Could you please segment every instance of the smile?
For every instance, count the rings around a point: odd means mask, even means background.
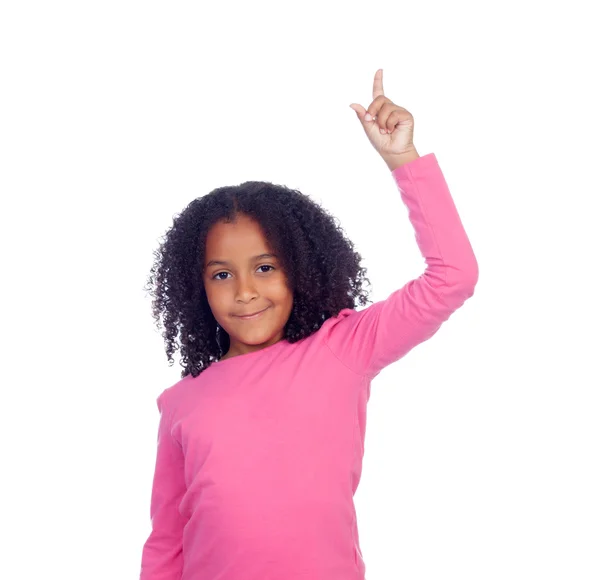
[[[244,320],[252,320],[256,319],[262,315],[269,307],[267,307],[267,308],[254,314],[255,315],[247,316],[238,316],[239,319]]]

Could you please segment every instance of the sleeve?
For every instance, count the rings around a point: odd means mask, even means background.
[[[181,445],[172,437],[170,427],[171,419],[168,407],[164,405],[164,392],[156,399],[160,415],[158,431],[156,461],[151,496],[150,514],[152,526],[152,530],[143,547],[142,554],[140,580],[181,580],[183,569],[183,531],[185,520],[179,511],[179,506],[186,489],[184,474],[184,460]]]
[[[426,268],[423,274],[407,283],[384,300],[372,304],[360,311],[344,308],[327,328],[324,340],[335,356],[346,366],[358,374],[373,378],[385,367],[401,358],[417,345],[431,338],[456,309],[474,294],[474,288],[478,280],[478,264],[435,155],[431,153],[401,166],[392,172],[415,232],[416,242],[426,262]]]

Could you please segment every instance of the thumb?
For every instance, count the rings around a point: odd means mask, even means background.
[[[354,104],[354,103],[350,105],[350,109],[351,108],[356,112],[359,119],[362,123],[365,123],[364,117],[365,117],[367,111],[360,105],[358,104]]]

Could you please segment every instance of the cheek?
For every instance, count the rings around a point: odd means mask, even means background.
[[[215,289],[214,284],[207,283],[205,286],[206,297],[210,307],[213,312],[218,312],[223,310],[227,301],[226,298],[225,292]]]
[[[268,288],[264,288],[268,291],[268,296],[273,300],[279,302],[286,302],[292,299],[292,293],[288,287],[284,278],[280,278],[276,280],[273,280],[269,283]]]

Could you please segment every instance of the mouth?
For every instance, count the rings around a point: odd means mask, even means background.
[[[269,307],[266,308],[253,314],[244,316],[235,316],[238,318],[242,320],[253,320],[259,318]]]

